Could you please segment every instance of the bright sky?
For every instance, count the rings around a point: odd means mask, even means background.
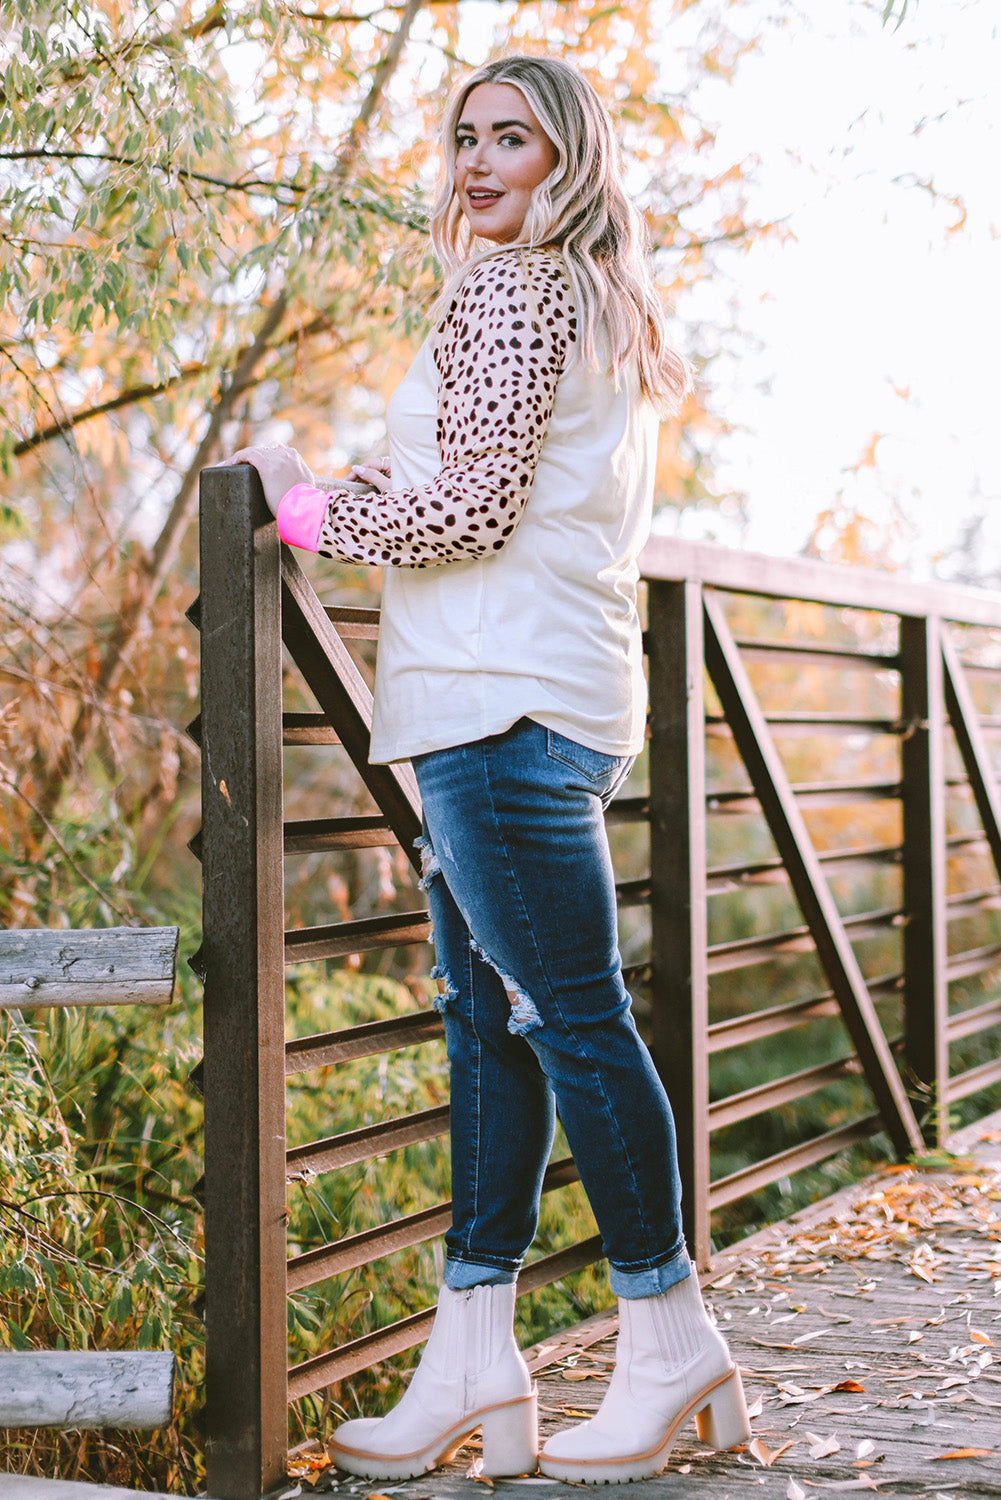
[[[726,269],[734,280],[719,295],[738,290],[742,323],[763,345],[721,376],[714,403],[749,431],[726,442],[717,466],[721,486],[746,492],[748,524],[708,512],[682,518],[680,532],[773,553],[795,553],[837,495],[883,525],[898,523],[894,557],[914,572],[927,571],[955,538],[962,518],[978,509],[1001,512],[1001,245],[1001,88],[1001,9],[996,0],[912,0],[900,30],[882,27],[877,12],[856,0],[831,0],[779,29],[764,30],[760,50],[743,61],[735,84],[707,84],[701,102],[706,113],[720,122],[720,156],[733,159],[753,150],[763,158],[751,207],[757,214],[787,216],[795,238],[731,257]],[[992,561],[1001,559],[1001,513],[988,523]],[[852,471],[878,432],[874,466]],[[950,232],[960,213],[948,199],[959,196],[968,211],[964,227]],[[933,182],[940,200],[914,182]]]

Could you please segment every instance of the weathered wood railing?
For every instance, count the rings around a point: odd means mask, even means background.
[[[176,927],[137,928],[119,927],[92,930],[34,929],[0,931],[0,1009],[18,1011],[83,1005],[167,1005],[173,996],[179,935]],[[0,1352],[0,1429],[27,1427],[148,1429],[168,1425],[173,1414],[174,1356],[169,1351],[26,1351]]]
[[[626,972],[677,1114],[690,1248],[706,1264],[714,1213],[883,1132],[899,1156],[943,1135],[950,1105],[1001,1082],[996,1042],[1001,1010],[992,975],[1001,968],[1001,823],[986,740],[1001,724],[1001,709],[974,707],[968,676],[990,689],[1001,674],[1001,600],[868,572],[658,540],[644,554],[651,709],[646,784],[610,808],[613,839],[649,827],[649,868],[618,882],[625,924],[647,913],[646,952],[630,951],[643,933],[630,932]],[[279,1485],[285,1466],[287,1405],[424,1339],[432,1316],[427,1308],[286,1369],[286,1295],[439,1236],[449,1221],[443,1202],[286,1260],[286,1182],[378,1157],[447,1131],[447,1108],[426,1109],[285,1151],[284,1077],[430,1041],[442,1033],[430,1010],[285,1043],[284,968],[427,941],[427,912],[392,913],[285,932],[283,856],[399,843],[412,862],[420,808],[410,768],[367,765],[370,688],[344,641],[375,634],[376,611],[321,606],[295,556],[281,547],[250,468],[208,470],[202,477],[201,552],[202,711],[192,730],[202,747],[204,939],[196,964],[205,981],[207,1363],[210,1491],[226,1500]],[[342,746],[380,811],[283,824],[282,745]],[[827,1128],[761,1155],[744,1122],[770,1125],[804,1100],[849,1086]],[[768,1057],[750,1086],[733,1087],[726,1062],[798,1036],[812,1065],[778,1077]],[[525,1293],[596,1260],[601,1247],[591,1238],[531,1263],[519,1282]],[[283,713],[283,674],[297,670],[319,711]],[[741,1131],[741,1164],[714,1176],[720,1140]],[[551,1164],[545,1189],[555,1193],[577,1178],[572,1160]],[[863,879],[863,909],[846,911],[845,876]],[[970,1064],[963,1047],[993,1037],[990,1057]],[[985,993],[951,1002],[950,985],[979,983]],[[725,832],[744,819],[740,840]]]

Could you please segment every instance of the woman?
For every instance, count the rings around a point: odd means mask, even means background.
[[[596,1417],[550,1439],[540,1458],[544,1475],[585,1483],[644,1478],[665,1465],[677,1427],[694,1414],[703,1441],[726,1448],[749,1435],[739,1374],[704,1308],[681,1233],[674,1124],[664,1090],[632,1020],[617,947],[614,887],[601,813],[643,744],[645,698],[636,603],[637,557],[649,528],[658,408],[674,409],[688,385],[687,365],[668,345],[661,308],[644,261],[640,221],[622,188],[610,119],[589,83],[558,59],[509,57],[486,64],[456,94],[443,121],[445,180],[430,231],[447,279],[433,313],[437,325],[388,405],[391,460],[351,471],[373,491],[318,485],[292,449],[242,449],[233,460],[256,464],[284,541],[334,557],[385,565],[371,759],[412,759],[424,807],[423,872],[434,928],[441,1010],[450,1062],[453,1211],[444,1281],[431,1334],[406,1395],[385,1418],[347,1421],[329,1446],[338,1467],[371,1478],[410,1478],[449,1458],[478,1426],[487,1476],[534,1469],[537,1453],[535,1394],[512,1332],[516,1275],[535,1230],[557,1107],[600,1230],[620,1313],[617,1366]]]

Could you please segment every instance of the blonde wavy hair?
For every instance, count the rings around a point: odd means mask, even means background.
[[[445,177],[430,220],[431,241],[446,275],[431,316],[440,320],[447,312],[464,277],[479,261],[511,248],[511,244],[479,247],[455,195],[456,128],[471,90],[483,83],[506,83],[520,89],[557,151],[557,166],[535,190],[516,245],[560,247],[572,289],[577,319],[578,357],[585,366],[600,368],[599,329],[607,335],[610,357],[609,372],[617,385],[622,367],[635,358],[642,390],[662,410],[675,413],[691,384],[691,366],[669,341],[664,310],[649,268],[647,227],[622,186],[620,161],[611,118],[592,85],[571,65],[558,58],[513,55],[489,61],[458,87],[447,105],[441,132]]]

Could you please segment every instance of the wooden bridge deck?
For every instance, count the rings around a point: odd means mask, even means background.
[[[755,1436],[748,1448],[720,1455],[705,1451],[691,1429],[676,1446],[668,1472],[630,1488],[637,1498],[682,1496],[718,1500],[741,1496],[788,1500],[854,1491],[958,1500],[1001,1495],[1001,1114],[955,1139],[956,1158],[942,1168],[890,1168],[719,1256],[705,1290],[743,1371]],[[604,1314],[532,1352],[545,1435],[599,1405],[614,1358],[614,1318]],[[402,1485],[381,1486],[328,1473],[315,1476],[320,1488],[366,1497],[376,1490],[409,1500],[462,1500],[487,1487],[475,1478],[475,1451],[471,1445],[449,1468]],[[536,1477],[496,1481],[493,1488],[510,1496],[531,1485],[556,1500],[582,1488]]]

